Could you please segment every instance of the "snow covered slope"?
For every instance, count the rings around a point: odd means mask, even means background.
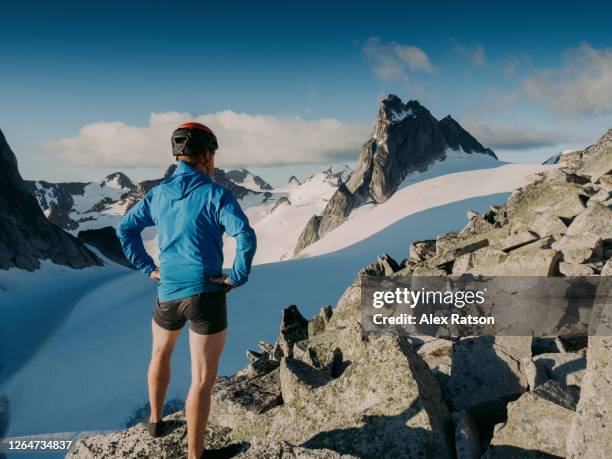
[[[382,230],[393,223],[407,216],[425,209],[472,197],[510,191],[522,185],[525,175],[545,169],[551,166],[507,164],[485,155],[477,154],[464,155],[459,152],[448,152],[445,160],[436,162],[426,171],[409,174],[394,195],[387,201],[381,204],[370,203],[353,210],[348,221],[299,254],[300,258],[315,256],[335,251],[360,241]],[[276,208],[255,222],[253,226],[258,237],[258,249],[253,263],[260,264],[285,260],[292,257],[294,248],[302,230],[311,216],[321,212],[338,186],[323,174],[317,174],[300,186],[289,185],[273,192],[286,192],[290,204],[281,200]],[[224,247],[225,267],[231,266],[234,257],[235,245],[232,239],[228,239]]]
[[[551,166],[531,164],[507,164],[499,167],[472,171],[458,172],[407,184],[397,191],[389,200],[382,204],[367,204],[355,210],[344,224],[301,252],[299,257],[311,257],[334,252],[364,240],[405,217],[424,210],[460,200],[497,193],[508,192],[524,184],[527,175],[550,168]]]
[[[272,197],[269,202],[263,205],[247,207],[246,213],[257,235],[258,241],[258,247],[255,257],[254,263],[259,264],[289,259],[292,255],[292,250],[304,225],[312,215],[320,213],[339,186],[340,181],[346,181],[352,171],[348,165],[334,165],[323,171],[310,177],[301,184],[291,181],[286,185],[271,191]],[[224,249],[224,257],[227,262],[225,266],[231,266],[235,251],[235,244],[233,239],[227,237]]]

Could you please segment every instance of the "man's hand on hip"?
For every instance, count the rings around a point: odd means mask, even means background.
[[[228,291],[236,287],[236,286],[232,284],[229,278],[230,277],[223,275],[225,276],[219,277],[210,277],[209,280],[210,282],[219,284],[225,287],[225,290]]]
[[[155,270],[150,273],[150,278],[158,282],[160,282],[160,275],[159,270]]]

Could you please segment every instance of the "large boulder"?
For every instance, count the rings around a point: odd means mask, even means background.
[[[567,234],[554,243],[552,247],[562,253],[564,261],[568,263],[577,264],[583,263],[592,258],[601,258],[603,255],[603,245],[601,236],[593,233],[585,232],[574,235]]]
[[[505,418],[505,406],[508,402],[517,398],[527,390],[528,384],[521,365],[522,359],[531,356],[531,337],[502,337],[483,336],[462,339],[453,345],[452,356],[452,364],[450,378],[443,388],[444,397],[452,411],[464,409],[468,410],[476,422],[484,430]]]
[[[583,181],[577,177],[560,170],[553,170],[533,182],[514,192],[508,200],[506,208],[507,217],[512,231],[532,231],[541,237],[565,231],[565,227],[559,225],[559,219],[570,219],[581,213],[586,207],[585,203],[590,197],[588,190],[582,185]]]
[[[283,358],[280,364],[280,381],[283,401],[286,405],[301,401],[300,400],[308,395],[309,391],[325,385],[332,379],[328,372],[314,368],[306,363],[298,360]]]
[[[612,391],[612,338],[608,336],[590,336],[587,354],[588,365],[582,382],[580,398],[567,441],[568,457],[573,458],[599,458],[608,457],[612,448],[612,399],[610,395]]]
[[[508,418],[506,422],[496,427],[494,436],[484,457],[488,459],[542,458],[547,457],[566,457],[565,440],[569,430],[573,412],[530,393],[526,393],[517,400],[508,405]]]
[[[612,210],[600,202],[595,201],[574,219],[567,229],[567,234],[572,236],[585,235],[601,238],[605,242],[612,239],[612,235],[610,231],[612,227]]]
[[[236,438],[247,441],[252,438],[276,440],[280,439],[311,448],[330,448],[338,452],[366,456],[447,458],[452,456],[449,433],[450,425],[449,414],[442,400],[438,386],[426,365],[416,354],[408,340],[391,334],[353,340],[355,349],[347,350],[346,355],[350,355],[350,364],[340,376],[324,385],[308,392],[288,406],[277,407],[252,422],[245,422],[235,433]]]
[[[211,422],[225,427],[232,428],[269,410],[283,403],[280,380],[280,371],[278,368],[268,373],[252,377],[239,376],[223,377],[218,378],[213,393],[211,405]]]
[[[553,249],[542,249],[534,247],[527,250],[517,250],[511,253],[499,264],[492,264],[490,263],[477,265],[470,269],[469,272],[478,275],[511,276],[550,276],[558,274],[558,268],[561,256],[559,252]]]

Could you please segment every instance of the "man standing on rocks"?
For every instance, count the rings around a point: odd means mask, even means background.
[[[143,423],[152,436],[157,437],[168,433],[162,418],[163,405],[170,380],[170,357],[180,332],[186,321],[190,324],[189,338],[191,357],[192,383],[186,403],[189,459],[206,458],[204,438],[218,364],[226,336],[226,292],[247,282],[256,246],[256,236],[246,217],[232,193],[210,180],[215,170],[214,161],[218,143],[213,131],[199,123],[184,123],[172,133],[172,150],[178,164],[175,173],[155,187],[123,217],[117,229],[117,234],[127,257],[134,266],[158,282],[158,298],[155,302],[152,325],[153,338],[152,355],[148,373],[148,380],[151,417]],[[160,265],[158,268],[144,247],[141,234],[144,227],[157,226]],[[227,276],[222,274],[224,232],[237,240],[236,256],[232,269]]]

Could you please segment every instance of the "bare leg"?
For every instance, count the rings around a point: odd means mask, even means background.
[[[205,447],[204,438],[209,414],[212,391],[216,377],[219,359],[222,352],[226,336],[227,330],[210,335],[200,335],[190,330],[189,335],[191,356],[192,382],[186,405],[186,411],[188,431],[188,459],[200,459]]]
[[[171,355],[181,330],[171,331],[162,328],[153,321],[152,326],[153,341],[152,350],[152,355],[148,372],[148,384],[151,413],[150,421],[155,424],[162,419],[162,416],[165,398],[171,375],[170,363],[171,359]]]

